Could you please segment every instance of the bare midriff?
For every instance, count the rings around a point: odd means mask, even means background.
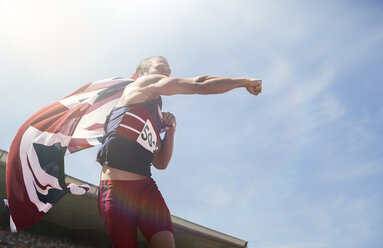
[[[147,176],[142,175],[131,172],[126,171],[110,167],[110,166],[104,164],[103,167],[101,174],[101,180],[139,180],[147,178]]]

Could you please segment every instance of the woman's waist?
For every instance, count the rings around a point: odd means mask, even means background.
[[[147,176],[128,171],[115,168],[109,166],[105,164],[103,164],[103,166],[101,174],[101,180],[140,180],[145,179],[150,177],[148,176]]]

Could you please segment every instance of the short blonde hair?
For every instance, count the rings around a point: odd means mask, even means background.
[[[146,58],[140,61],[137,66],[136,69],[136,73],[138,73],[141,69],[143,72],[147,72],[149,69],[152,63],[152,60],[158,58],[160,58],[165,60],[167,59],[162,56],[151,56],[153,57]]]

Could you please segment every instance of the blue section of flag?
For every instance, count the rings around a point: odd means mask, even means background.
[[[57,178],[59,177],[59,166],[63,157],[64,157],[66,150],[67,147],[62,147],[60,143],[56,143],[50,146],[42,145],[44,144],[33,143],[33,146],[36,152],[41,168],[47,173]]]
[[[55,203],[68,192],[68,190],[64,190],[53,188],[49,189],[47,195],[42,194],[39,192],[38,191],[35,185],[34,185],[36,192],[37,195],[39,200],[44,203],[49,203],[53,205]]]

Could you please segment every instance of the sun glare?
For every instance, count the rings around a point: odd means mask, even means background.
[[[17,0],[15,1],[2,1],[0,4],[0,26],[4,31],[12,33],[23,31],[28,28],[28,26],[33,19],[33,12],[34,8],[27,2],[22,2]]]

